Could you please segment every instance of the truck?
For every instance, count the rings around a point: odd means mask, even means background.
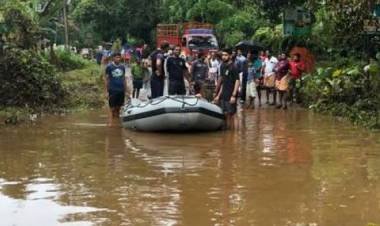
[[[158,47],[165,41],[172,45],[181,47],[183,52],[180,54],[188,60],[192,60],[198,52],[206,53],[219,50],[217,39],[214,33],[214,26],[208,23],[188,22],[189,23],[177,24],[157,24],[157,32],[156,43]]]

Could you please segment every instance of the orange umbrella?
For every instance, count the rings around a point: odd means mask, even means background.
[[[306,48],[304,47],[293,47],[290,53],[291,56],[297,53],[300,54],[301,60],[302,61],[304,62],[305,66],[305,72],[308,73],[312,72],[315,68],[315,58],[313,54]]]

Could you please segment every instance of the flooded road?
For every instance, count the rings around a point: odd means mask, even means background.
[[[380,224],[380,134],[357,128],[346,122],[340,122],[333,118],[311,113],[303,109],[283,111],[271,109],[261,109],[240,114],[238,131],[194,134],[157,134],[129,132],[119,128],[108,128],[105,124],[107,120],[104,112],[83,113],[64,117],[48,117],[33,126],[25,125],[0,128],[0,226],[69,225],[185,225],[194,226],[225,225],[286,226],[366,226],[370,223]]]

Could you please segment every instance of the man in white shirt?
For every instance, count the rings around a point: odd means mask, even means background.
[[[275,85],[275,74],[274,69],[278,63],[278,59],[270,54],[270,53],[267,49],[266,54],[266,58],[263,63],[262,71],[264,76],[264,86],[266,89],[266,94],[267,98],[266,103],[271,105],[275,105],[276,103],[276,97],[275,93],[276,93],[274,89]],[[272,93],[273,93],[273,102],[271,103],[269,103],[269,94]]]

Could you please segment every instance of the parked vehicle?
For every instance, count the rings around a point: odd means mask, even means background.
[[[200,51],[207,53],[211,51],[217,51],[219,47],[217,39],[214,33],[214,27],[212,24],[204,23],[192,22],[181,24],[157,24],[157,35],[156,39],[157,43],[157,47],[161,45],[161,43],[165,41],[169,42],[169,44],[181,46],[182,50],[182,55],[188,59],[193,57]]]

